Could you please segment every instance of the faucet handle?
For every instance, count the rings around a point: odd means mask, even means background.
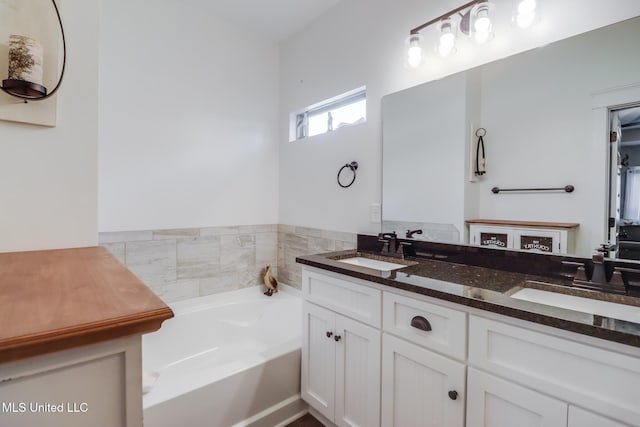
[[[614,271],[610,280],[609,281],[609,288],[615,292],[622,293],[626,293],[626,289],[624,281],[622,275],[620,271],[614,270]]]
[[[390,243],[389,240],[385,239],[381,237],[381,238],[378,239],[378,242],[383,243],[383,247],[381,251],[382,254],[390,253],[389,252]]]

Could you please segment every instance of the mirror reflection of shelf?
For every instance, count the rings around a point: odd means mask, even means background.
[[[504,249],[515,249],[533,252],[546,253],[575,253],[575,237],[579,223],[573,223],[532,221],[522,221],[479,219],[465,220],[469,227],[469,244]]]

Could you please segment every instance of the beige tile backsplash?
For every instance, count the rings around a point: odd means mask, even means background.
[[[295,258],[300,255],[356,248],[356,234],[277,224],[259,224],[259,225],[117,232],[100,233],[99,238],[100,243],[167,302],[175,301],[262,284],[261,273],[267,264],[271,264],[273,274],[280,282],[297,288],[301,288],[301,266],[295,263]]]

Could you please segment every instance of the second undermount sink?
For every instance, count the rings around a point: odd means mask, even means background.
[[[384,261],[379,260],[360,256],[355,256],[355,257],[339,259],[337,261],[358,266],[365,267],[381,271],[390,271],[401,268],[406,267],[407,265]]]
[[[635,323],[640,323],[640,307],[578,296],[546,290],[531,288],[524,288],[510,295],[513,298],[576,311],[627,321]]]

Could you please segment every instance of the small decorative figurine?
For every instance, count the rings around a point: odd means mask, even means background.
[[[268,296],[270,296],[274,293],[278,292],[277,286],[278,288],[278,283],[276,279],[271,275],[270,269],[270,265],[266,265],[263,280],[267,288],[267,291],[263,293]]]

